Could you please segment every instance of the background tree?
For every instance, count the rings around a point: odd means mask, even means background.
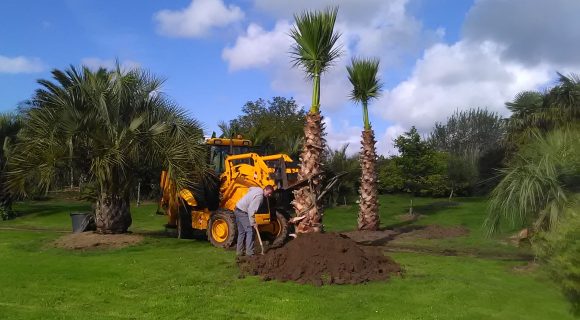
[[[404,188],[416,195],[419,195],[422,188],[424,187],[426,178],[432,171],[433,165],[433,157],[434,151],[428,142],[422,140],[414,125],[411,129],[395,139],[395,146],[399,151],[400,155],[397,160],[397,163],[400,167],[404,182]]]
[[[574,74],[567,76],[558,73],[558,80],[556,85],[546,92],[529,91],[525,91],[518,94],[513,101],[505,103],[507,107],[512,113],[508,120],[508,136],[505,142],[513,149],[517,149],[517,146],[525,143],[529,138],[534,138],[536,133],[544,134],[555,129],[565,127],[571,124],[577,123],[580,119],[580,77]]]
[[[456,111],[447,119],[446,123],[436,123],[435,127],[430,136],[429,141],[437,151],[449,153],[448,174],[451,190],[463,195],[470,195],[476,187],[482,192],[488,192],[490,184],[488,180],[496,175],[493,169],[501,166],[505,150],[501,147],[505,132],[505,122],[499,114],[483,109],[476,108],[463,111]],[[482,159],[487,160],[482,163]]]
[[[380,193],[396,193],[404,191],[404,183],[403,174],[400,167],[397,163],[398,156],[392,156],[387,158],[380,156],[377,163],[378,171],[378,185]]]
[[[325,148],[324,133],[320,111],[320,80],[321,76],[341,54],[340,48],[337,43],[340,35],[334,30],[338,9],[334,8],[323,11],[308,11],[295,16],[295,26],[291,29],[290,35],[295,42],[290,51],[295,66],[302,68],[313,84],[312,105],[307,115],[304,130],[305,139],[301,156],[301,166],[298,179],[310,179],[309,184],[295,191],[293,203],[297,216],[293,221],[299,221],[296,231],[300,233],[309,232],[318,232],[322,231],[321,219],[323,210],[320,201],[316,201],[317,196],[320,192],[322,179],[321,173],[322,155]]]
[[[368,113],[368,104],[369,100],[378,98],[382,87],[378,77],[379,63],[379,59],[361,59],[353,58],[350,66],[347,66],[348,77],[353,87],[350,96],[351,100],[362,104],[364,128],[362,134],[360,159],[361,169],[360,198],[359,204],[360,208],[358,219],[358,230],[377,230],[380,224],[380,220],[378,212],[378,193],[376,163],[377,157],[375,144],[376,142],[369,118]]]
[[[96,182],[97,196],[95,208],[97,231],[104,233],[125,233],[131,224],[130,205],[130,192],[135,183],[137,169],[144,164],[166,168],[177,187],[194,186],[195,175],[204,169],[204,147],[191,141],[201,141],[203,135],[198,122],[188,117],[161,92],[162,81],[140,69],[122,71],[118,65],[115,70],[100,69],[94,72],[85,67],[80,71],[72,67],[65,71],[55,70],[51,73],[55,81],[38,80],[42,87],[35,93],[34,104],[24,115],[24,125],[8,165],[8,179],[11,189],[27,194],[27,182],[35,181],[38,186],[47,189],[54,180],[59,169],[70,166],[71,158],[84,157],[89,164],[89,180]],[[70,150],[85,150],[80,152]]]
[[[6,183],[6,166],[7,158],[10,154],[12,146],[15,142],[16,136],[22,125],[21,119],[17,115],[9,113],[2,113],[0,116],[0,189],[0,218],[4,220],[9,219],[13,217],[12,204],[14,196],[8,189]]]
[[[360,169],[359,159],[355,156],[349,156],[347,153],[348,143],[335,150],[330,148],[326,149],[323,167],[326,174],[326,179],[344,173],[332,190],[327,198],[328,202],[327,204],[331,206],[335,206],[340,203],[346,204],[357,196],[357,188],[359,187]]]
[[[243,106],[242,110],[243,114],[232,120],[227,123],[223,122],[219,124],[223,137],[233,137],[240,134],[246,138],[252,140],[254,144],[262,146],[267,153],[285,153],[296,156],[300,149],[302,140],[304,124],[307,112],[297,105],[294,99],[287,99],[283,97],[275,97],[270,100],[266,101],[262,99],[248,102]]]

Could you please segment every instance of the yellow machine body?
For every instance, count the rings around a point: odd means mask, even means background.
[[[232,213],[237,203],[247,192],[249,187],[258,187],[262,188],[269,185],[279,188],[284,187],[296,180],[298,169],[287,165],[294,162],[287,154],[279,154],[262,156],[254,152],[248,152],[251,145],[251,140],[213,138],[206,140],[206,146],[219,146],[220,152],[211,152],[209,162],[219,176],[219,199],[219,209],[213,211],[200,204],[194,193],[186,189],[182,189],[177,192],[166,171],[162,171],[160,185],[162,192],[161,205],[168,217],[168,226],[175,226],[179,228],[180,208],[186,204],[187,209],[191,216],[191,228],[198,230],[205,230],[213,244],[219,246],[234,233],[231,224],[231,217],[215,218],[212,221],[212,217],[217,211],[222,212]],[[274,208],[270,208],[269,201],[266,201],[267,206],[262,206],[260,211],[255,214],[255,219],[260,231],[273,234],[275,237],[283,228],[281,218]]]

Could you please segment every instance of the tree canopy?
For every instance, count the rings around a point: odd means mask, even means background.
[[[263,99],[247,102],[242,108],[242,114],[236,118],[229,121],[220,123],[220,127],[223,137],[233,137],[239,134],[253,141],[255,145],[260,145],[266,148],[267,152],[282,152],[297,156],[301,148],[306,111],[296,104],[295,99],[289,99],[277,96],[267,101]]]
[[[27,194],[31,187],[41,187],[47,190],[60,172],[80,161],[86,162],[88,178],[97,184],[98,197],[97,206],[109,206],[118,201],[118,210],[119,215],[129,215],[122,226],[103,226],[103,231],[124,232],[130,223],[130,215],[128,211],[129,190],[134,184],[139,167],[146,164],[165,168],[178,186],[194,186],[193,174],[202,172],[204,165],[204,147],[199,143],[190,143],[203,140],[200,124],[167,98],[161,91],[162,80],[141,69],[123,70],[118,66],[113,70],[100,69],[93,71],[85,67],[79,70],[73,67],[63,71],[55,69],[52,73],[54,81],[42,79],[38,81],[42,87],[35,94],[32,105],[23,116],[24,125],[8,165],[8,180],[12,190]],[[105,217],[108,212],[101,212]]]

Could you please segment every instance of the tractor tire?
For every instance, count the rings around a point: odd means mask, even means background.
[[[227,248],[232,247],[235,243],[237,236],[237,229],[234,214],[229,211],[224,211],[220,210],[213,213],[210,217],[207,232],[207,237],[211,244],[216,247]]]
[[[288,219],[281,213],[277,211],[276,214],[276,220],[273,222],[274,226],[274,233],[272,236],[272,241],[270,245],[271,248],[277,248],[282,246],[288,239],[290,233]]]
[[[192,239],[193,237],[192,218],[190,208],[187,204],[183,203],[179,206],[179,210],[177,220],[177,224],[176,231],[178,239]]]

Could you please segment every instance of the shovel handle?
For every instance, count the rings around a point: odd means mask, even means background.
[[[255,225],[253,226],[256,232],[261,249],[261,254],[264,255],[264,249],[262,241],[257,225]]]

